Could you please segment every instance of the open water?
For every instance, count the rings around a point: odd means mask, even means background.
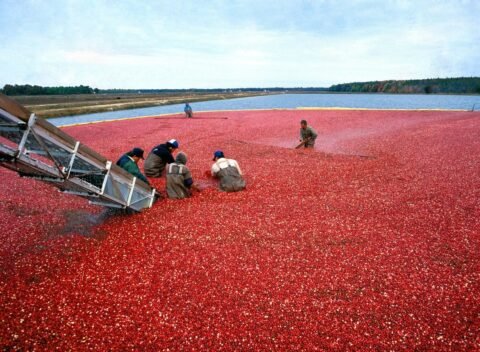
[[[274,95],[211,101],[191,103],[194,113],[200,111],[229,110],[270,109],[292,109],[305,107],[344,108],[395,109],[411,109],[480,110],[480,96],[476,95],[412,95],[390,94],[279,94]],[[175,113],[183,113],[184,103],[171,105],[114,111],[108,112],[61,117],[48,120],[57,126],[133,117]]]

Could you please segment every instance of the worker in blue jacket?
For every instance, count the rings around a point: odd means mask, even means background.
[[[174,139],[171,139],[164,144],[160,144],[154,147],[147,157],[145,161],[144,168],[145,174],[149,177],[161,177],[166,165],[175,162],[175,160],[172,154],[179,146],[178,142]]]
[[[184,109],[185,114],[187,118],[192,118],[193,116],[193,111],[190,105],[188,104],[190,103],[186,103]]]

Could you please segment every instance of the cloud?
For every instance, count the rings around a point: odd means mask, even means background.
[[[0,49],[0,83],[65,84],[86,84],[102,88],[148,88],[286,86],[323,86],[350,81],[439,77],[449,75],[477,75],[480,70],[480,36],[475,15],[480,9],[480,1],[388,1],[358,0],[349,2],[304,0],[300,1],[184,1],[130,2],[79,1],[19,2],[4,0],[0,5],[0,25],[10,30],[0,34],[3,45]],[[19,26],[18,18],[24,19]]]

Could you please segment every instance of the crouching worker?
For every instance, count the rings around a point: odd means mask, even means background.
[[[184,153],[180,152],[176,157],[175,162],[168,165],[166,171],[166,189],[168,197],[174,199],[182,199],[191,196],[191,188],[199,190],[194,184],[191,173],[186,165],[187,161],[187,157]]]
[[[220,181],[220,190],[227,192],[234,192],[243,190],[246,186],[245,180],[243,179],[241,171],[238,164],[235,160],[231,159],[226,159],[222,151],[215,151],[213,161],[216,162],[212,165],[211,172],[212,176],[218,178]]]
[[[132,150],[126,153],[120,157],[116,164],[134,176],[148,184],[150,184],[148,180],[141,172],[138,166],[139,159],[144,159],[144,151],[140,148],[133,148]]]
[[[184,109],[185,114],[187,118],[192,118],[193,116],[193,111],[190,105],[188,104],[190,103],[186,103]]]
[[[151,152],[148,155],[144,165],[145,174],[149,177],[161,177],[166,165],[167,164],[175,162],[172,154],[174,150],[178,148],[179,146],[178,142],[173,138],[164,144],[160,144],[153,148]]]

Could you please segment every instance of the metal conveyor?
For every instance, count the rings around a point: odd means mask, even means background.
[[[50,183],[65,193],[77,195],[88,199],[91,203],[109,207],[120,208],[138,211],[151,207],[156,198],[156,191],[144,182],[130,174],[104,157],[45,120],[28,111],[27,109],[5,96],[0,94],[0,166],[16,171],[20,176],[36,179]]]

